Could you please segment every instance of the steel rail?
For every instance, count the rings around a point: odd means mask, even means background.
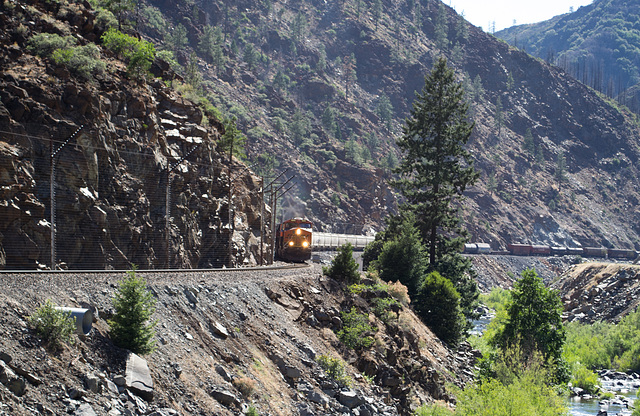
[[[249,271],[263,271],[276,270],[299,269],[311,268],[311,264],[304,263],[302,264],[290,264],[286,265],[247,267],[226,268],[190,269],[136,269],[136,273],[164,273],[187,272],[226,272]],[[75,269],[73,270],[0,270],[0,275],[7,274],[82,274],[117,273],[130,271],[130,269],[96,270]]]

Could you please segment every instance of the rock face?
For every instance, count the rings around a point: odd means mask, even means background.
[[[640,302],[640,266],[625,264],[597,263],[585,263],[573,267],[561,276],[560,280],[553,284],[553,288],[558,289],[564,303],[566,319],[570,321],[576,320],[585,323],[591,323],[599,321],[617,322],[625,315],[636,310]]]
[[[90,82],[68,75],[60,76],[61,67],[30,55],[26,36],[8,42],[20,22],[19,15],[3,14],[0,32],[0,218],[0,268],[17,269],[53,268],[122,269],[134,264],[144,268],[185,267],[217,267],[257,262],[254,233],[259,235],[260,214],[257,179],[247,172],[237,178],[233,185],[233,205],[229,204],[229,174],[236,176],[246,167],[236,160],[229,164],[216,150],[223,126],[214,117],[209,118],[193,103],[183,98],[158,78],[143,83],[127,77],[120,62],[114,61],[111,70],[100,75]],[[45,3],[29,10],[29,18],[35,26],[43,25],[51,11]],[[79,11],[85,11],[89,23],[79,30],[78,37],[96,38],[99,34],[93,26],[93,15],[79,5]],[[55,224],[54,249],[52,253],[52,223]],[[21,46],[17,51],[9,45],[15,41]]]

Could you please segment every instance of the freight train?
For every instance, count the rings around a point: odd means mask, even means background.
[[[275,253],[277,258],[285,261],[302,262],[311,258],[312,246],[312,222],[306,219],[298,218],[294,218],[285,221],[278,225],[276,232],[276,249]]]
[[[601,258],[635,260],[640,254],[640,252],[628,249],[598,248],[592,247],[577,247],[577,248],[553,246],[524,244],[508,244],[506,251],[493,251],[488,243],[470,243],[465,245],[463,252],[466,254],[504,254],[522,256],[562,256],[566,255],[590,257]]]

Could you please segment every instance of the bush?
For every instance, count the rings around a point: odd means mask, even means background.
[[[53,350],[57,350],[64,343],[73,343],[73,334],[76,329],[75,318],[71,316],[71,313],[56,309],[54,304],[48,299],[43,306],[38,308],[35,313],[28,318],[28,323],[35,331],[38,336]]]
[[[102,73],[106,67],[100,59],[100,53],[96,45],[92,43],[82,46],[76,46],[77,40],[71,36],[65,37],[55,34],[40,33],[32,37],[29,42],[28,49],[33,53],[39,56],[53,60],[57,65],[63,65],[69,69],[69,71],[85,79],[90,79],[92,75]]]
[[[346,374],[345,370],[345,366],[343,362],[339,359],[330,357],[324,354],[319,356],[316,360],[319,365],[325,372],[329,378],[336,382],[343,387],[350,387],[353,383],[352,379]]]
[[[596,393],[599,388],[599,384],[598,375],[581,364],[576,362],[572,369],[572,378],[571,382],[574,387],[578,387],[590,393]]]
[[[452,410],[447,407],[443,405],[434,404],[432,405],[424,405],[415,410],[415,416],[450,416],[454,414],[453,410]]]
[[[115,314],[109,322],[111,327],[110,335],[114,343],[120,347],[128,349],[137,354],[147,354],[155,351],[155,343],[154,339],[156,321],[148,322],[155,310],[155,298],[146,288],[144,279],[136,276],[135,267],[127,273],[127,277],[120,282],[118,290],[113,299]]]
[[[84,46],[73,47],[66,49],[57,49],[51,56],[53,61],[60,65],[64,65],[73,73],[85,79],[90,79],[93,75],[102,73],[105,69],[105,64],[100,59],[100,54],[96,45],[92,44],[88,44]]]
[[[334,258],[330,267],[328,268],[323,268],[323,274],[324,274],[334,279],[344,281],[350,284],[358,283],[360,280],[360,274],[358,270],[359,267],[357,263],[353,258],[353,246],[349,243],[338,248],[338,255]]]
[[[135,37],[125,34],[114,28],[110,28],[101,37],[104,46],[112,51],[116,54],[124,58],[127,63],[127,70],[130,75],[139,78],[145,76],[148,72],[155,57],[156,53],[155,47],[149,42],[135,38]]]
[[[237,378],[232,381],[233,386],[245,397],[248,398],[252,396],[255,390],[256,386],[256,381],[248,377],[240,377],[242,378]]]
[[[389,229],[385,232],[385,236],[394,237],[384,242],[377,261],[373,265],[380,269],[380,278],[386,281],[390,281],[397,280],[408,288],[408,294],[413,297],[417,293],[426,268],[427,256],[419,236],[419,232],[415,226],[415,219],[412,215],[405,218],[397,218],[401,222],[397,224],[389,224]]]
[[[456,415],[465,416],[508,416],[516,414],[520,416],[557,416],[566,415],[567,410],[564,403],[564,399],[557,394],[547,383],[547,374],[543,371],[529,370],[506,384],[494,379],[486,380],[479,384],[470,385],[456,395],[457,397]]]
[[[355,307],[352,307],[350,311],[341,313],[343,322],[342,328],[338,331],[337,335],[340,341],[344,343],[348,348],[356,350],[364,348],[368,348],[372,345],[374,341],[372,337],[364,334],[373,332],[377,329],[369,325],[368,315],[358,313]]]
[[[375,298],[371,300],[372,305],[374,314],[383,322],[388,323],[394,319],[398,320],[398,314],[396,311],[395,315],[393,310],[398,311],[401,309],[401,305],[395,298],[390,297],[388,298]]]
[[[255,407],[251,406],[250,406],[246,412],[245,415],[248,416],[259,416],[259,414]]]
[[[437,272],[432,272],[425,277],[417,295],[414,300],[414,307],[417,313],[425,324],[444,342],[453,346],[457,345],[463,335],[466,325],[466,321],[460,307],[460,296],[453,284],[450,280],[442,276]]]

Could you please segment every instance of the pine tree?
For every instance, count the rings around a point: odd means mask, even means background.
[[[151,292],[147,290],[144,279],[135,275],[135,267],[127,273],[127,277],[121,281],[118,290],[113,299],[115,314],[109,322],[111,328],[109,333],[114,343],[122,348],[126,348],[137,354],[145,354],[153,352],[155,345],[154,337],[156,321],[149,321],[155,310],[155,299]]]
[[[474,126],[467,118],[468,105],[464,99],[464,91],[460,83],[456,81],[454,71],[447,66],[446,59],[440,58],[429,75],[425,79],[425,86],[414,102],[411,114],[403,128],[403,134],[398,143],[404,157],[396,171],[401,175],[395,184],[407,201],[403,208],[415,212],[418,228],[428,251],[429,259],[429,272],[436,271],[451,280],[462,297],[463,310],[469,314],[478,295],[477,288],[472,278],[470,262],[459,254],[462,245],[466,238],[466,231],[462,228],[457,206],[455,202],[460,200],[465,189],[477,180],[479,173],[474,169],[470,153],[464,148],[470,137]]]

